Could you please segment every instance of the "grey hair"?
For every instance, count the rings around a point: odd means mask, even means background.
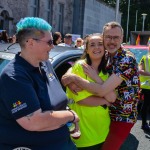
[[[122,34],[124,34],[123,28],[122,27],[118,22],[112,21],[113,22],[109,22],[104,25],[103,30],[103,35],[107,27],[116,28],[114,27],[119,27],[121,30]]]

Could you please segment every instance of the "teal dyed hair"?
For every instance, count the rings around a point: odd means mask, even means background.
[[[17,23],[16,28],[17,26],[17,32],[18,32],[24,29],[33,28],[38,30],[51,31],[52,28],[50,24],[43,19],[42,18],[34,17],[27,17],[22,19]]]

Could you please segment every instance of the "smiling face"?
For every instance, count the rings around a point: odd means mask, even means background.
[[[50,42],[52,39],[53,41],[52,36],[50,32],[45,32],[45,36],[42,38],[38,40],[34,39],[36,40],[32,39],[35,41],[35,56],[37,56],[37,59],[40,61],[44,61],[48,59],[49,58],[49,54],[50,50],[54,47],[52,43],[51,45]]]
[[[114,56],[119,48],[121,47],[121,44],[123,40],[123,30],[121,26],[118,22],[112,21],[113,22],[109,22],[104,25],[103,29],[104,45],[105,49],[109,51],[107,52],[109,52],[111,56]]]
[[[107,27],[104,32],[104,45],[105,47],[111,55],[115,54],[120,47],[123,39],[123,37],[121,29],[118,27],[110,28],[112,27]]]
[[[103,40],[102,36],[98,35],[91,35],[87,40],[86,49],[87,55],[88,53],[91,60],[92,61],[97,60],[101,60],[104,54],[104,51]]]
[[[25,47],[26,48],[22,49],[22,52],[21,53],[24,58],[25,55],[26,60],[30,62],[32,65],[37,66],[38,66],[41,61],[43,61],[48,60],[49,56],[49,53],[54,46],[53,47],[52,39],[53,41],[51,32],[47,31],[45,31],[42,35],[38,37],[38,35],[35,39],[35,36],[33,37],[28,38],[26,42]]]
[[[76,41],[76,47],[81,47],[83,44],[83,40],[81,38],[77,38]]]

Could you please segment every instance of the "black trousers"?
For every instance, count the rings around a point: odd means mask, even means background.
[[[142,89],[142,93],[144,94],[144,99],[143,104],[141,110],[142,124],[143,125],[145,125],[147,120],[148,113],[150,113],[150,90],[146,89]]]

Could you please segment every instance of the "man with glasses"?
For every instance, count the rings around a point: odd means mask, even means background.
[[[21,52],[16,55],[14,59],[4,68],[0,77],[0,145],[0,149],[3,150],[23,149],[34,150],[76,150],[76,146],[74,144],[71,140],[68,128],[66,125],[69,122],[73,122],[77,125],[79,119],[75,112],[66,109],[67,102],[67,98],[59,82],[58,81],[50,62],[48,60],[50,51],[53,47],[53,41],[51,31],[51,26],[44,20],[40,18],[32,17],[28,17],[21,19],[17,26],[17,36],[18,42],[21,48]]]
[[[131,129],[136,121],[137,119],[137,110],[139,87],[140,83],[139,81],[138,66],[133,54],[129,52],[124,50],[121,46],[123,39],[123,30],[120,24],[116,22],[110,22],[104,25],[103,30],[104,44],[105,48],[108,52],[107,70],[110,76],[104,83],[101,79],[101,83],[95,83],[84,80],[77,76],[73,74],[69,73],[63,76],[62,80],[64,85],[69,85],[70,83],[74,83],[81,88],[93,93],[98,96],[103,97],[107,95],[111,91],[115,89],[117,94],[117,98],[115,102],[110,106],[110,113],[111,119],[110,132],[101,150],[119,150],[121,146],[129,134]],[[91,67],[86,64],[82,66],[85,72],[90,78],[95,79],[96,73],[95,75],[95,70]],[[79,90],[74,89],[70,89],[75,92]]]
[[[64,42],[65,43],[61,43],[57,45],[60,46],[71,47],[72,45],[72,34],[68,33],[66,35],[65,33]]]

